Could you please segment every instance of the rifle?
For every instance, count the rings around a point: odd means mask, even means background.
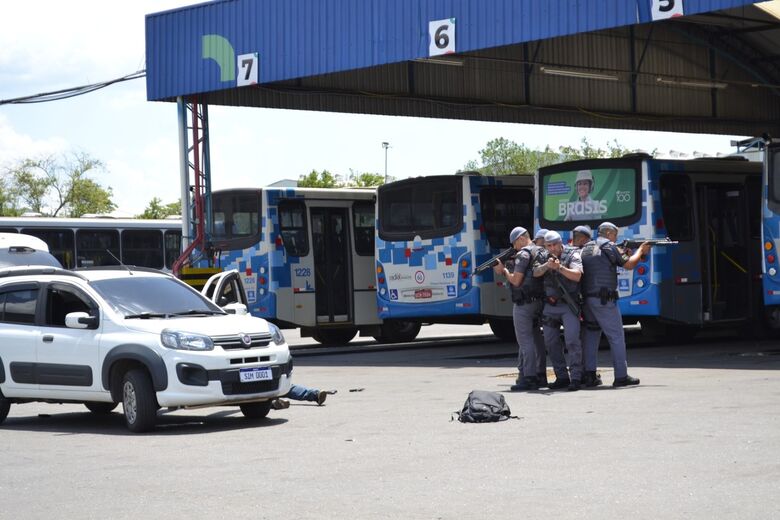
[[[569,308],[574,315],[582,322],[582,318],[579,306],[572,297],[567,291],[563,285],[560,272],[553,272],[553,276],[561,293],[562,298]],[[551,258],[558,259],[555,255],[550,255]]]
[[[486,270],[500,263],[503,263],[512,258],[516,255],[517,251],[512,247],[510,247],[500,253],[496,256],[481,264],[474,269],[473,275],[480,274]]]
[[[639,238],[625,239],[617,246],[623,249],[635,249],[643,243],[646,242],[653,246],[660,246],[677,245],[679,241],[673,241],[668,238],[662,239],[645,239]]]

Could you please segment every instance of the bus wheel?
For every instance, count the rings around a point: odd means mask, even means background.
[[[380,327],[381,333],[372,337],[379,343],[397,343],[413,341],[417,336],[421,327],[420,323],[408,321],[387,321]]]
[[[340,328],[338,329],[333,329],[317,330],[312,336],[314,340],[325,346],[341,346],[345,345],[354,338],[358,331],[356,328]]]
[[[492,331],[500,340],[513,342],[516,340],[514,325],[512,319],[501,319],[495,318],[489,320],[489,324]]]

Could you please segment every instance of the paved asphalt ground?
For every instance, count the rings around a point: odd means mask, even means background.
[[[630,374],[642,378],[640,387],[613,389],[608,349],[600,351],[600,369],[607,385],[593,391],[509,393],[515,374],[515,346],[492,339],[482,327],[447,327],[436,330],[425,328],[422,336],[435,337],[442,332],[459,336],[417,343],[392,351],[357,338],[349,348],[326,352],[288,332],[296,357],[295,382],[339,391],[322,406],[294,402],[288,410],[272,411],[268,419],[253,424],[233,408],[210,408],[161,413],[159,429],[148,435],[129,435],[118,412],[106,417],[94,417],[80,405],[15,404],[0,431],[0,518],[260,518],[301,519],[444,518],[753,519],[780,518],[780,345],[777,341],[701,340],[687,345],[634,347],[629,350]],[[449,420],[473,389],[504,391],[512,411],[521,419],[491,424],[464,424]]]

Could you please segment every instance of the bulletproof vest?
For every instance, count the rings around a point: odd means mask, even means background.
[[[544,277],[544,283],[545,295],[557,298],[561,298],[560,288],[554,277],[558,277],[562,283],[562,285],[570,296],[574,297],[578,294],[580,283],[573,281],[558,273],[548,272]],[[562,255],[559,259],[562,266],[569,268],[574,254],[579,249],[569,246],[565,246]]]
[[[533,265],[537,255],[543,248],[532,243],[519,250],[525,251],[530,255],[530,259],[526,267],[522,284],[518,286],[511,285],[512,299],[513,302],[520,302],[530,297],[537,297],[542,295],[543,291],[543,283],[541,278],[535,278],[533,275]]]
[[[611,243],[606,237],[598,237],[597,239],[589,242],[584,245],[581,254],[583,266],[582,288],[585,295],[598,293],[603,287],[613,291],[617,289],[617,266],[610,259],[607,255],[603,254],[603,247]]]

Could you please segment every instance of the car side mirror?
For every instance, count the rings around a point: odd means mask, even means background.
[[[67,328],[82,329],[92,329],[97,328],[98,322],[98,318],[85,312],[74,312],[66,314],[65,318],[65,324]]]
[[[235,302],[226,305],[221,308],[225,311],[230,314],[240,315],[244,315],[248,314],[247,306],[241,303]]]

